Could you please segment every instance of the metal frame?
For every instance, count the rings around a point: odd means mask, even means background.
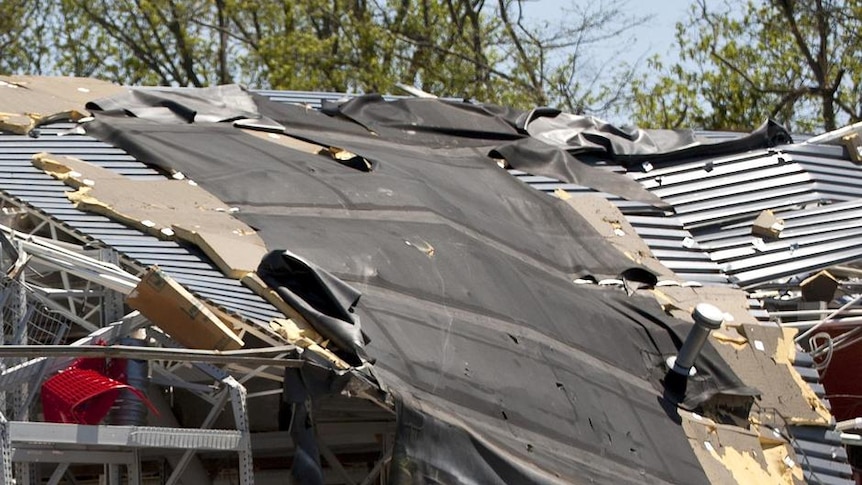
[[[220,364],[241,363],[257,367],[257,373],[270,366],[299,366],[303,361],[283,358],[296,352],[294,345],[226,352],[182,349],[162,333],[160,339],[166,348],[91,345],[98,340],[112,341],[150,323],[135,312],[108,326],[100,328],[87,319],[105,320],[116,317],[122,309],[122,296],[132,291],[140,279],[118,267],[116,253],[102,252],[103,261],[75,252],[47,240],[0,226],[0,237],[13,244],[15,262],[11,267],[18,280],[1,295],[9,299],[14,290],[16,314],[11,320],[14,338],[11,345],[0,345],[0,362],[8,362],[10,358],[21,357],[30,359],[8,368],[0,368],[0,387],[6,391],[15,388],[25,389],[11,395],[28,403],[35,393],[26,393],[26,387],[34,382],[40,382],[43,375],[67,367],[74,357],[92,356],[192,363],[219,383],[210,393],[213,406],[204,425],[197,429],[132,426],[95,426],[29,422],[26,411],[16,412],[17,420],[9,422],[0,408],[0,450],[2,454],[2,485],[31,483],[30,463],[58,462],[48,483],[59,483],[71,462],[105,463],[110,484],[120,483],[119,465],[126,465],[130,484],[140,484],[140,450],[146,448],[177,449],[187,450],[169,478],[169,483],[177,483],[196,451],[236,451],[239,460],[241,485],[252,484],[254,480],[245,387],[234,377],[207,362]],[[36,304],[53,302],[52,309],[62,312],[91,333],[70,345],[27,345],[26,338],[30,318],[34,313],[27,308],[28,299]],[[60,271],[63,288],[60,292],[39,292],[40,287],[30,288],[23,283],[26,267],[34,261]],[[229,399],[234,416],[235,430],[208,430]],[[88,282],[85,291],[76,290],[71,283],[74,277]],[[184,381],[160,366],[160,370],[174,381]],[[61,297],[69,306],[59,304],[45,293]],[[45,455],[43,443],[51,443],[51,455]],[[97,303],[81,301],[99,295]],[[75,309],[87,308],[86,314],[79,315]],[[90,291],[91,285],[97,285],[102,290]]]
[[[146,448],[181,449],[186,451],[167,482],[176,484],[196,451],[235,451],[239,457],[241,485],[249,485],[254,483],[250,430],[248,420],[245,388],[235,378],[218,368],[207,364],[194,364],[197,368],[219,382],[221,386],[212,392],[218,393],[218,397],[203,425],[196,429],[140,426],[100,426],[14,421],[8,423],[0,413],[0,445],[2,453],[4,476],[0,485],[12,484],[12,463],[46,462],[59,463],[52,478],[59,480],[70,462],[104,463],[113,467],[123,463],[127,466],[131,484],[140,484],[140,450]],[[102,329],[68,347],[62,356],[81,355],[77,351],[93,348],[86,344],[99,339],[120,336],[142,324],[138,315],[130,315],[127,320]],[[36,368],[41,368],[50,361],[52,368],[62,368],[70,359],[56,361],[51,357],[38,357],[6,371],[0,377],[3,387],[30,381]],[[229,399],[231,403],[237,430],[208,430]],[[194,361],[199,358],[192,354],[184,358],[182,353],[171,349],[148,349],[153,350],[167,350],[172,360]],[[117,352],[110,352],[115,356],[141,358],[137,352],[126,356],[124,347]],[[37,450],[44,449],[43,443],[50,443],[51,455],[39,454]],[[156,358],[165,354],[145,352],[143,357]],[[96,452],[76,453],[86,447],[97,447]],[[40,348],[26,350],[28,354],[37,352]],[[135,347],[128,347],[129,351],[142,349]],[[165,343],[172,343],[164,335]]]

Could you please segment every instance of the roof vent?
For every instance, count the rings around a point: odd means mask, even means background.
[[[692,313],[695,324],[692,328],[677,356],[667,358],[667,365],[674,372],[683,376],[693,376],[697,373],[694,363],[711,331],[720,328],[724,318],[724,312],[713,305],[706,303],[699,303]]]

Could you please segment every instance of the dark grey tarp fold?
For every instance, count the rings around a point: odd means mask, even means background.
[[[486,153],[497,147],[496,153],[506,153],[512,159],[507,161],[514,168],[603,191],[629,200],[643,202],[660,210],[667,210],[668,205],[626,176],[593,167],[560,153],[560,149],[528,138],[511,124],[525,123],[526,115],[486,105],[479,106],[466,103],[449,103],[432,99],[386,102],[377,98],[363,97],[355,104],[348,102],[341,105],[352,117],[341,115],[339,111],[330,111],[335,118],[298,106],[272,102],[259,96],[254,98],[262,115],[281,124],[289,134],[321,145],[347,148],[370,159],[374,156],[370,151],[360,151],[360,143],[366,147],[384,141],[408,144],[432,154],[432,149],[482,148]],[[354,140],[331,136],[333,134],[355,136]],[[378,135],[371,137],[368,130],[373,131]],[[422,125],[427,120],[433,121],[430,125]]]
[[[586,156],[591,158],[618,162],[626,166],[645,161],[658,161],[688,158],[707,155],[712,156],[774,146],[793,142],[789,133],[775,121],[768,120],[749,134],[735,139],[716,142],[697,136],[693,130],[643,130],[633,127],[620,127],[590,116],[583,116],[564,113],[543,112],[537,114],[527,122],[526,131],[536,140],[566,150],[577,159]]]
[[[552,146],[532,138],[526,138],[496,147],[490,154],[504,159],[513,168],[530,174],[544,176],[616,195],[628,200],[641,201],[665,211],[672,211],[672,207],[657,196],[645,190],[641,184],[622,175],[610,177],[608,171],[596,168],[579,162],[563,149]]]
[[[326,271],[287,250],[276,250],[267,254],[256,271],[260,278],[276,291],[282,299],[295,309],[326,338],[331,340],[340,349],[347,351],[352,355],[365,356],[363,334],[353,314],[353,309],[359,300],[361,293]],[[354,366],[362,363],[354,360]]]
[[[293,112],[288,132],[340,147],[379,162],[374,172],[357,171],[326,157],[293,150],[241,132],[227,124],[161,125],[144,120],[101,115],[86,127],[88,133],[122,148],[140,160],[182,172],[238,211],[235,216],[257,229],[269,248],[285,248],[363,294],[352,310],[369,338],[364,347],[382,384],[411,402],[400,425],[416,427],[411,409],[436,417],[424,428],[400,431],[401,456],[416,465],[417,477],[433,477],[439,472],[461,473],[465,483],[495,483],[489,477],[540,484],[549,476],[568,482],[627,483],[702,483],[706,479],[682,430],[667,411],[675,407],[663,398],[664,359],[676,353],[689,324],[667,317],[654,299],[594,285],[575,285],[572,280],[577,276],[615,277],[636,266],[613,248],[565,203],[521,184],[487,157],[487,148],[428,148],[389,141],[345,128],[356,123],[313,115],[307,125]],[[680,398],[688,406],[695,406],[718,394],[756,394],[741,383],[713,348],[707,346],[696,363],[700,371]],[[524,464],[538,473],[522,473]]]
[[[415,401],[406,403],[399,400],[397,404],[397,426],[390,473],[391,483],[398,485],[438,483],[443,484],[473,483],[487,485],[567,483],[559,478],[543,473],[529,462],[519,460],[475,434],[468,431],[463,424],[457,425],[421,410]]]
[[[169,90],[162,88],[142,88],[132,89],[123,95],[91,101],[86,106],[89,111],[121,111],[139,118],[149,119],[164,123],[217,122],[246,118],[260,118],[257,107],[250,94],[239,85],[224,85],[204,88],[174,88]]]
[[[294,482],[301,485],[320,485],[325,484],[323,470],[321,466],[317,431],[313,413],[315,402],[326,395],[336,395],[342,391],[350,378],[350,376],[333,374],[329,369],[307,363],[302,368],[285,368],[283,376],[283,391],[279,407],[279,430],[289,432],[295,448],[291,472]]]
[[[423,98],[386,101],[379,95],[367,95],[356,97],[341,103],[324,103],[322,113],[351,120],[387,140],[433,148],[448,147],[485,146],[496,141],[523,138],[524,134],[520,132],[505,119],[480,105],[462,102],[454,102],[436,99]]]

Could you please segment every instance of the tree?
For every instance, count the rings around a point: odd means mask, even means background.
[[[806,0],[728,1],[716,8],[700,0],[691,7],[687,21],[677,24],[676,38],[679,46],[679,61],[667,67],[658,57],[648,61],[652,72],[634,82],[631,90],[635,121],[642,126],[676,127],[686,125],[712,129],[749,130],[770,116],[796,130],[834,129],[841,124],[862,120],[862,66],[856,52],[862,25],[862,4],[857,0]]]
[[[51,73],[96,77],[123,84],[199,86],[238,81],[259,88],[359,92],[390,92],[396,83],[405,83],[442,96],[472,98],[527,108],[549,104],[572,110],[601,111],[620,98],[620,85],[633,74],[631,67],[592,63],[585,48],[599,41],[618,37],[643,19],[626,16],[624,0],[588,4],[569,12],[559,23],[531,22],[524,14],[523,0],[325,0],[59,0],[51,3],[38,0],[11,0],[0,5],[11,13],[1,19],[35,18],[39,25],[0,21],[0,42],[10,42],[0,58],[0,72]]]
[[[0,2],[0,72],[16,72],[24,69],[34,74],[39,74],[50,72],[50,67],[43,64],[49,47],[45,40],[40,34],[41,28],[47,23],[48,15],[39,8],[39,3],[32,0],[9,0]],[[24,23],[22,19],[29,19]]]

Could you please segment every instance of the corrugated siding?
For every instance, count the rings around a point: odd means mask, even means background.
[[[57,136],[73,125],[55,125],[41,130],[42,135],[37,138],[14,135],[0,135],[0,190],[19,201],[53,218],[88,241],[101,241],[144,267],[156,264],[182,284],[198,295],[265,326],[270,319],[282,315],[274,307],[237,281],[226,278],[210,260],[196,248],[158,239],[99,215],[81,211],[75,208],[65,195],[71,188],[31,165],[30,161],[33,154],[41,152],[72,156],[138,180],[161,179],[165,177],[119,150],[90,137],[73,134]]]

